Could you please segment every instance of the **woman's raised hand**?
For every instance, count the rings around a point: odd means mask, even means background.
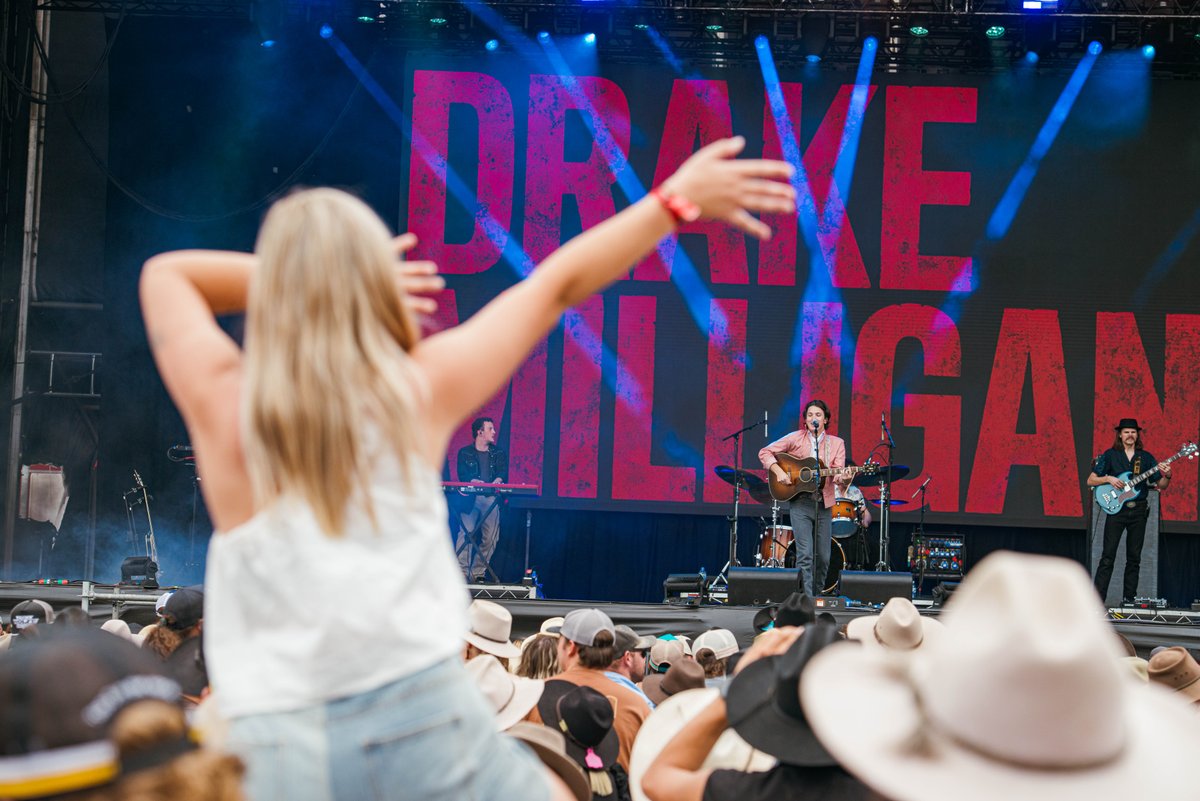
[[[771,234],[770,228],[750,213],[793,213],[795,209],[795,191],[788,182],[795,171],[784,161],[761,159],[736,159],[745,146],[745,139],[739,136],[717,141],[696,152],[661,186],[667,195],[678,195],[699,207],[703,218],[723,220],[760,239],[768,239]]]
[[[430,315],[437,311],[437,300],[430,296],[440,293],[445,287],[445,280],[439,275],[437,266],[434,262],[425,260],[409,261],[403,260],[403,256],[417,244],[417,237],[411,233],[406,233],[392,239],[398,261],[396,271],[397,286],[402,290],[402,300],[412,313]]]

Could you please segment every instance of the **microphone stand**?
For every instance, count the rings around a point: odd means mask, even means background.
[[[887,428],[885,416],[881,412],[881,446],[887,446],[887,461],[883,476],[879,484],[881,492],[880,503],[881,516],[880,527],[879,560],[876,565],[876,572],[890,572],[889,558],[891,497],[890,489],[893,460],[893,453],[895,444]]]
[[[710,593],[719,586],[724,586],[728,591],[728,572],[732,567],[741,566],[736,554],[737,546],[740,500],[740,493],[742,482],[738,466],[740,462],[740,438],[742,434],[764,423],[758,421],[722,438],[722,441],[733,440],[733,447],[734,453],[732,463],[735,473],[733,508],[733,513],[728,519],[730,523],[729,536],[729,558],[718,575],[713,578],[709,586]]]

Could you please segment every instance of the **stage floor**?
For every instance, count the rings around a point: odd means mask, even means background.
[[[711,604],[699,606],[493,597],[495,601],[509,610],[513,617],[513,638],[522,638],[537,632],[544,619],[565,614],[573,609],[595,607],[602,609],[614,622],[628,625],[641,634],[682,634],[692,637],[716,626],[730,630],[744,646],[753,638],[753,618],[759,607]],[[109,585],[85,585],[79,582],[65,585],[46,585],[30,583],[0,582],[0,608],[7,618],[13,606],[26,599],[37,598],[47,601],[57,610],[82,604],[87,594],[89,614],[100,621],[118,615],[129,622],[144,625],[155,621],[154,599],[169,588],[150,590]],[[1180,610],[1136,610],[1128,609],[1109,609],[1109,616],[1116,630],[1133,642],[1140,656],[1147,657],[1152,649],[1161,645],[1179,645],[1200,652],[1200,613]],[[876,611],[868,608],[830,609],[839,624]],[[503,595],[506,585],[489,585],[488,594]],[[924,605],[921,610],[922,615],[937,616],[941,611]],[[518,594],[519,585],[514,585],[510,594]]]

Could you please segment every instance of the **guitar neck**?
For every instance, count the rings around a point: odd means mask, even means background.
[[[1127,484],[1132,487],[1146,480],[1156,472],[1165,466],[1182,457],[1184,451],[1180,451],[1168,459],[1154,465],[1150,468],[1137,476]]]

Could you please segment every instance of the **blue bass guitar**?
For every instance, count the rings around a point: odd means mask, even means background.
[[[1185,456],[1190,460],[1196,455],[1198,448],[1195,443],[1189,442],[1184,445],[1179,452],[1162,462],[1141,473],[1135,477],[1131,472],[1125,472],[1115,477],[1124,482],[1121,489],[1110,484],[1103,484],[1092,488],[1096,502],[1108,514],[1116,514],[1126,502],[1134,498],[1137,494],[1135,488],[1138,484],[1152,476],[1164,466]]]

